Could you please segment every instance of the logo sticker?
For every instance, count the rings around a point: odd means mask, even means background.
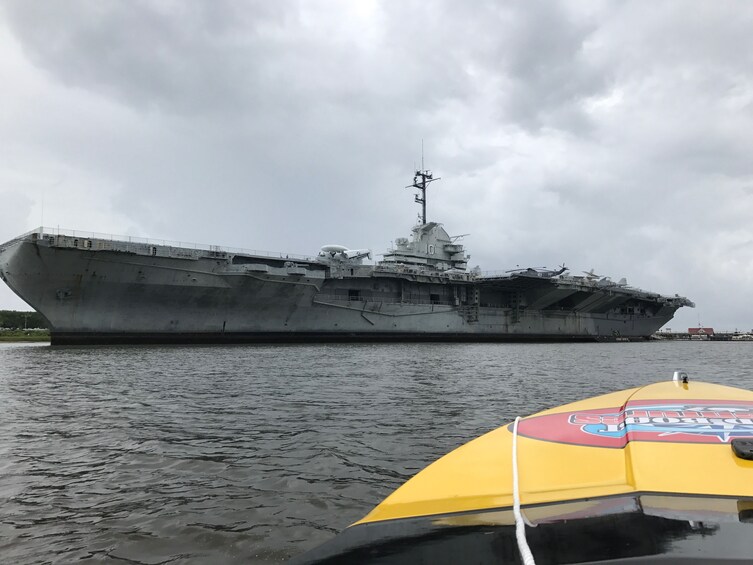
[[[753,402],[655,400],[627,403],[624,407],[586,410],[537,416],[521,420],[518,427],[518,434],[525,437],[567,444],[615,448],[623,448],[629,441],[643,441],[710,444],[727,443],[737,437],[753,437]],[[512,432],[512,423],[508,428]]]

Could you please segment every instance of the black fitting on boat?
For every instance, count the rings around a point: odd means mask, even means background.
[[[753,460],[753,438],[737,438],[732,440],[731,444],[734,454],[739,458],[749,460]]]

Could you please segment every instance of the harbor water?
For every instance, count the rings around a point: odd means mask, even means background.
[[[369,344],[245,346],[54,347],[44,344],[0,344],[0,560],[4,563],[278,563],[321,543],[363,515],[392,490],[436,458],[471,439],[519,416],[582,398],[671,378],[673,370],[683,368],[695,379],[753,389],[753,344],[745,342],[665,342],[594,344]]]

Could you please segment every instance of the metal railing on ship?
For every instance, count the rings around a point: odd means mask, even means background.
[[[102,240],[123,243],[128,243],[169,247],[173,247],[218,253],[240,254],[274,258],[314,261],[314,257],[304,255],[231,247],[203,244],[192,242],[175,241],[109,234],[57,228],[40,227],[25,233],[16,240],[36,234],[40,237],[49,236],[63,236],[84,239]]]

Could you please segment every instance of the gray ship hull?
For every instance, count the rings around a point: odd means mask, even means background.
[[[524,274],[493,277],[353,264],[327,265],[310,258],[291,261],[288,257],[227,252],[214,248],[207,250],[47,233],[40,229],[0,246],[0,277],[21,297],[49,320],[53,344],[123,343],[203,343],[357,341],[601,341],[645,339],[671,319],[677,308],[691,304],[686,299],[613,286],[600,286],[581,277],[544,277]]]

